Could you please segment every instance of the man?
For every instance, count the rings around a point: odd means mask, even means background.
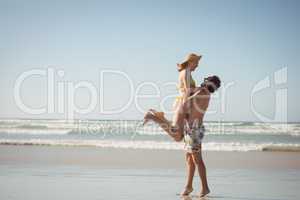
[[[151,109],[145,114],[144,120],[152,120],[156,123],[163,129],[176,141],[180,141],[184,140],[185,144],[186,156],[186,160],[188,168],[188,174],[187,181],[186,185],[184,189],[181,193],[181,195],[186,195],[190,194],[193,190],[192,184],[196,165],[201,179],[202,189],[200,193],[200,197],[206,196],[210,191],[207,182],[206,172],[206,168],[202,158],[202,147],[201,143],[204,136],[205,128],[204,130],[203,121],[204,115],[208,107],[210,99],[211,94],[213,93],[220,87],[221,83],[220,79],[216,76],[210,76],[205,78],[203,83],[198,87],[192,91],[192,95],[186,98],[187,100],[182,104],[180,109],[182,114],[183,120],[178,120],[178,122],[184,122],[173,125],[160,113],[155,111],[156,110]]]

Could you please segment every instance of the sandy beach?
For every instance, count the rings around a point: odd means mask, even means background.
[[[130,149],[79,147],[17,146],[9,145],[0,145],[0,199],[117,199],[181,199],[182,197],[176,195],[181,191],[185,182],[185,173],[184,152],[175,150],[154,150]],[[300,154],[288,152],[221,152],[205,151],[203,155],[207,168],[209,184],[212,191],[206,199],[239,199],[243,200],[250,199],[300,199],[300,193],[298,189],[300,182]],[[200,182],[197,172],[194,181],[194,191],[192,195],[196,195],[200,192]],[[191,196],[184,199],[197,199],[197,196]]]
[[[215,200],[300,200],[300,99],[299,86],[300,62],[299,56],[300,48],[300,0],[239,0],[218,1],[204,0],[182,1],[74,1],[0,0],[0,149],[0,200],[192,200],[196,199]],[[187,159],[185,150],[201,150],[202,157]],[[179,194],[190,194],[183,197]]]
[[[54,165],[59,166],[63,165],[72,166],[83,166],[101,168],[141,168],[150,169],[154,168],[173,169],[185,169],[185,155],[184,151],[178,150],[160,150],[156,149],[152,150],[146,149],[134,149],[112,148],[82,147],[36,146],[28,146],[0,145],[0,164],[27,165]],[[219,169],[291,169],[300,170],[300,154],[297,152],[258,152],[256,151],[242,152],[203,151],[203,157],[208,168]]]

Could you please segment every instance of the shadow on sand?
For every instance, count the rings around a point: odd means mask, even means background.
[[[232,196],[225,196],[209,195],[204,197],[200,197],[196,195],[191,195],[187,196],[180,196],[180,199],[187,200],[193,200],[197,199],[202,200],[209,200],[220,199],[237,200],[280,200],[282,199],[270,198],[272,199],[268,198],[257,198],[237,196],[236,197]]]

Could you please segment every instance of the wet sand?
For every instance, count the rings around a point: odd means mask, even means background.
[[[89,147],[71,147],[49,146],[28,146],[0,145],[0,164],[36,164],[59,165],[67,165],[118,168],[172,168],[181,169],[186,167],[184,160],[185,159],[185,155],[184,151],[178,150],[160,150],[138,149],[105,148]],[[300,152],[259,152],[255,151],[249,152],[235,152],[213,151],[203,151],[203,158],[208,168],[225,168],[242,169],[246,168],[273,169],[300,169]]]
[[[181,191],[185,183],[186,173],[183,151],[171,150],[154,150],[81,147],[16,146],[0,145],[0,199],[72,199],[76,200],[83,199],[152,199],[160,199],[167,200],[182,199],[182,197],[175,195]],[[281,200],[288,199],[296,200],[300,199],[300,193],[298,189],[300,182],[300,154],[288,152],[212,152],[208,151],[203,153],[207,169],[209,186],[212,192],[206,199],[242,200],[259,199]],[[193,195],[197,195],[201,188],[198,173],[196,173],[194,180],[194,190]],[[196,196],[183,198],[186,199],[198,199]]]

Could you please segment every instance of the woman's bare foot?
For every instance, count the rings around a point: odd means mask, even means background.
[[[146,113],[144,117],[143,126],[148,122],[153,119],[154,119],[155,115],[155,112],[154,114],[153,109],[149,109]]]
[[[193,190],[192,186],[191,188],[187,187],[183,188],[185,189],[179,194],[182,196],[186,196],[190,194]]]
[[[149,109],[147,113],[145,114],[144,119],[143,125],[144,125],[150,120],[152,120],[156,118],[159,119],[163,120],[164,116],[164,112],[159,112],[153,109]]]
[[[155,116],[161,119],[165,118],[164,117],[164,112],[158,112],[154,110]]]
[[[201,191],[200,195],[198,196],[203,197],[210,193],[210,191],[207,187],[207,189]]]
[[[153,109],[149,109],[149,111],[151,111],[154,115],[155,117],[161,120],[164,120],[164,112],[160,112]]]

